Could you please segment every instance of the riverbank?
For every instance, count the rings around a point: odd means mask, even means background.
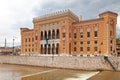
[[[14,64],[27,65],[38,66],[45,67],[60,68],[72,69],[91,71],[101,71],[106,70],[111,71],[109,70],[114,71],[112,70],[120,71],[120,57],[110,57],[106,58],[101,56],[102,57],[89,57],[73,56],[0,56],[0,63]]]

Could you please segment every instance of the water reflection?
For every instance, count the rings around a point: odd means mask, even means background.
[[[0,64],[0,80],[21,80],[21,76],[30,74],[42,71],[47,70],[49,70],[49,68],[42,68],[36,67],[26,66],[14,65],[4,64]]]

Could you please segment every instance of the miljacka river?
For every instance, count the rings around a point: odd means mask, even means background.
[[[88,71],[72,70],[64,69],[48,68],[36,67],[30,66],[16,65],[4,64],[0,64],[0,80],[108,80],[106,79],[111,80],[120,80],[120,72],[106,71],[101,72],[97,71]]]

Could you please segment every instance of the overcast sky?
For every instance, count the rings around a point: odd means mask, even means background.
[[[15,45],[21,44],[20,43],[20,28],[23,27],[33,28],[32,20],[34,16],[35,17],[46,14],[60,10],[68,9],[72,10],[75,14],[79,16],[82,15],[84,20],[98,17],[98,14],[105,11],[112,11],[116,12],[120,15],[120,5],[120,0],[0,0],[0,46],[4,46],[4,41],[6,37],[7,41],[7,46],[12,46],[13,38],[15,38]],[[120,36],[120,16],[118,17],[117,32],[117,36]]]

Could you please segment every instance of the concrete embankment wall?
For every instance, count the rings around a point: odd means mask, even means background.
[[[104,57],[88,57],[72,56],[53,56],[55,57],[51,56],[0,56],[0,63],[4,63],[15,64],[30,65],[36,66],[49,67],[64,68],[76,69],[85,70],[113,70],[112,68],[107,61],[105,61]],[[112,58],[112,61],[118,62],[117,70],[120,70],[120,58],[115,58],[115,61],[114,58]]]

